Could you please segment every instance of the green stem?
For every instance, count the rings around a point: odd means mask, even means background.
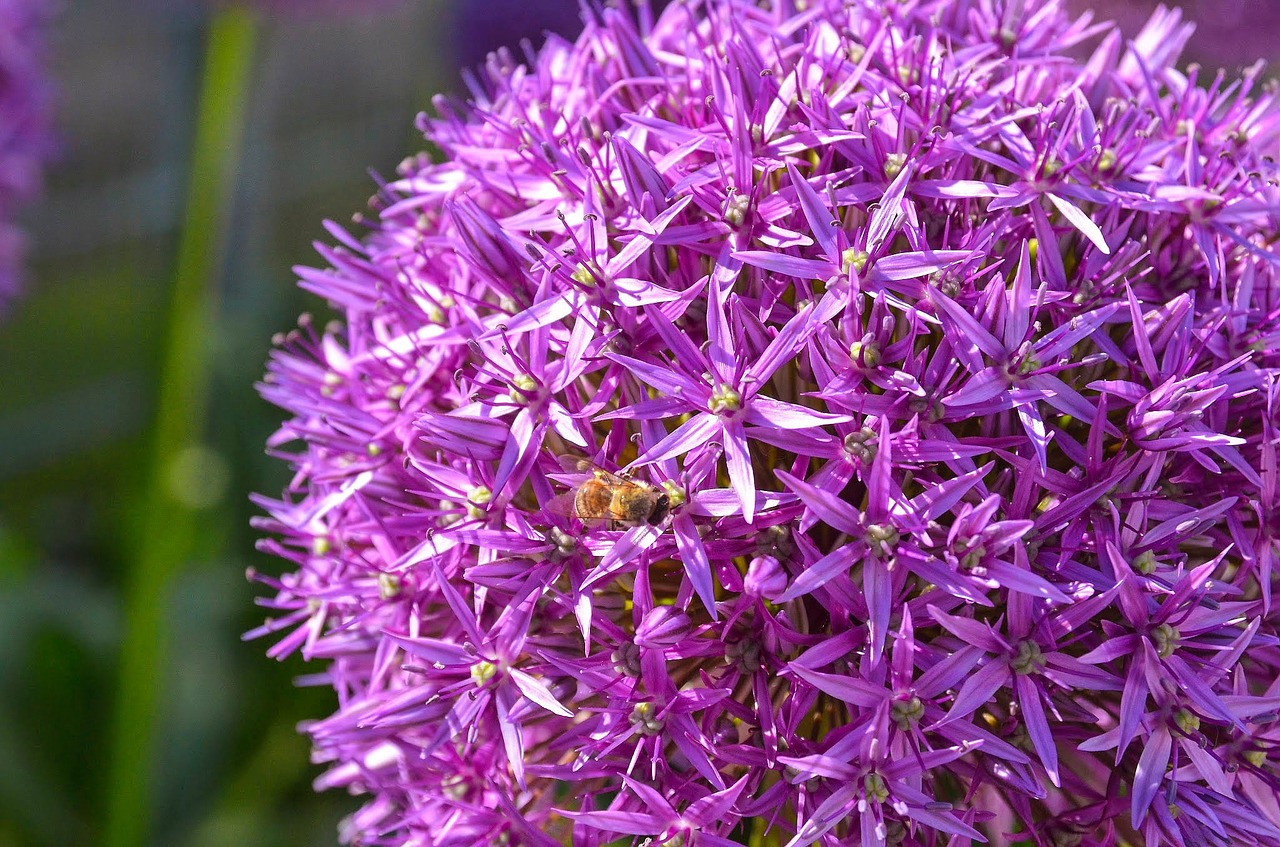
[[[206,48],[184,220],[179,243],[158,380],[154,429],[149,466],[125,588],[125,628],[118,675],[103,844],[107,847],[135,847],[149,843],[156,726],[160,720],[165,660],[165,608],[172,581],[192,552],[196,524],[194,508],[175,483],[175,472],[201,441],[208,400],[215,301],[214,294],[239,160],[256,26],[252,12],[231,5],[215,12],[206,35]]]

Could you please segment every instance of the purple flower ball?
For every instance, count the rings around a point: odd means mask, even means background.
[[[18,293],[25,275],[23,267],[27,242],[15,219],[22,206],[36,195],[41,187],[43,167],[53,153],[51,87],[45,64],[45,33],[50,14],[50,5],[42,0],[0,0],[0,314]]]
[[[292,416],[268,444],[295,472],[281,499],[262,499],[263,549],[290,563],[283,576],[253,575],[268,588],[273,657],[299,652],[324,668],[308,682],[334,687],[336,713],[308,725],[323,788],[344,788],[367,801],[341,828],[344,842],[366,845],[639,845],[1280,844],[1280,618],[1276,598],[1280,335],[1276,170],[1280,109],[1252,74],[1240,81],[1174,69],[1186,29],[1161,15],[1130,45],[1112,27],[1069,18],[1056,2],[985,0],[693,0],[663,11],[595,10],[575,43],[552,37],[537,55],[492,54],[466,105],[439,100],[418,126],[443,155],[407,159],[352,234],[332,225],[323,269],[298,268],[302,286],[327,300],[344,319],[282,336],[261,392]]]

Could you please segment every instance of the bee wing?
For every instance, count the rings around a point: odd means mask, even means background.
[[[598,527],[608,522],[609,518],[605,516],[597,517],[587,517],[579,515],[575,506],[578,489],[577,488],[556,496],[546,503],[544,510],[547,514],[552,514],[567,518],[576,518],[586,527]]]
[[[624,478],[603,469],[593,465],[589,467],[596,479],[610,486],[617,487],[635,487],[639,485],[636,481]]]
[[[635,486],[648,487],[646,483],[623,477],[602,468],[589,460],[581,457],[568,455],[561,455],[557,457],[561,467],[568,473],[593,476],[602,483],[613,486]]]
[[[563,470],[569,473],[580,474],[588,474],[595,468],[594,464],[588,460],[582,457],[570,455],[558,455],[557,459],[560,466]]]
[[[544,509],[547,513],[557,515],[563,517],[575,517],[575,512],[574,505],[576,489],[555,496],[546,503]]]

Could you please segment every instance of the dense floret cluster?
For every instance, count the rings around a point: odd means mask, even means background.
[[[466,107],[443,102],[420,125],[443,159],[411,158],[381,190],[358,238],[334,226],[323,269],[300,269],[301,283],[343,313],[341,324],[302,327],[279,341],[262,393],[293,416],[270,442],[296,473],[282,499],[261,499],[265,548],[293,565],[283,576],[253,575],[270,588],[275,657],[301,650],[338,694],[337,712],[309,725],[324,788],[343,787],[368,799],[343,827],[346,842],[393,845],[949,845],[981,842],[1050,845],[1280,844],[1280,612],[1276,607],[1278,350],[1276,103],[1255,85],[1173,68],[1188,32],[1159,15],[1134,43],[1042,0],[693,0],[662,13],[596,10],[575,44],[552,38],[537,55],[494,54]]]

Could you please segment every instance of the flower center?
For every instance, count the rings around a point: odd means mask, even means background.
[[[1010,664],[1015,672],[1022,675],[1028,675],[1038,671],[1046,665],[1041,648],[1034,640],[1023,640],[1017,646],[1017,651]]]
[[[861,273],[869,260],[869,253],[851,247],[844,250],[841,255],[842,263],[842,273],[847,275],[851,269]]]
[[[953,548],[958,560],[958,566],[961,570],[971,572],[975,571],[981,567],[987,552],[979,540],[969,539],[959,539]]]
[[[641,702],[634,705],[628,721],[639,730],[643,735],[651,737],[660,734],[665,724],[660,718],[656,717],[654,705],[650,702]]]
[[[485,485],[474,486],[468,493],[466,510],[471,519],[480,520],[484,518],[487,511],[484,506],[491,502],[493,495],[492,491]]]
[[[496,665],[486,660],[482,660],[472,665],[470,673],[472,680],[478,688],[483,686],[496,675],[498,669]]]
[[[744,674],[753,674],[764,668],[760,658],[761,652],[761,645],[753,638],[749,637],[727,643],[725,647],[725,664],[736,666],[739,671]]]
[[[724,216],[725,222],[736,228],[742,226],[750,206],[750,198],[746,195],[735,192],[730,194],[727,200]]]
[[[899,540],[899,532],[893,525],[885,523],[883,524],[873,524],[867,527],[864,538],[870,549],[873,556],[886,558],[892,555]]]
[[[877,773],[873,772],[864,776],[864,789],[867,797],[875,800],[876,802],[883,803],[888,800],[889,794],[888,787],[882,776]]]
[[[895,700],[891,707],[891,716],[901,730],[905,731],[919,723],[924,714],[924,705],[918,696],[912,695],[909,700]]]
[[[1021,376],[1025,376],[1039,370],[1042,366],[1042,362],[1033,351],[1028,351],[1022,358],[1017,366],[1017,375]]]
[[[742,401],[740,393],[734,387],[724,384],[720,384],[712,391],[709,408],[712,413],[723,414],[740,410]]]
[[[623,642],[612,652],[611,657],[615,672],[630,678],[638,678],[641,672],[639,647],[634,642]],[[648,706],[649,704],[639,704]]]
[[[1200,720],[1197,715],[1185,708],[1181,708],[1173,715],[1174,722],[1180,730],[1189,735],[1193,734],[1199,731],[1200,727]]]
[[[392,599],[399,595],[401,588],[401,581],[400,577],[394,574],[383,572],[378,575],[377,580],[380,599],[385,600]]]
[[[684,504],[687,500],[687,493],[684,488],[670,480],[660,483],[668,498],[668,505],[670,509],[674,509]]]
[[[1157,564],[1157,560],[1153,551],[1148,550],[1138,555],[1133,562],[1133,566],[1138,573],[1145,575],[1149,575],[1155,571]]]
[[[509,395],[512,401],[519,404],[527,404],[534,398],[538,389],[538,384],[535,378],[528,374],[518,373],[511,380],[512,390]]]
[[[1177,649],[1180,638],[1180,633],[1176,628],[1166,623],[1162,623],[1151,630],[1150,637],[1158,655],[1162,658],[1167,658]]]
[[[863,340],[853,342],[850,347],[850,355],[855,364],[870,369],[877,368],[882,360],[882,352],[879,344],[873,337],[864,337]]]
[[[845,437],[843,444],[845,451],[852,457],[863,463],[869,463],[874,460],[878,448],[876,431],[869,427],[864,426],[857,432],[851,433]]]

